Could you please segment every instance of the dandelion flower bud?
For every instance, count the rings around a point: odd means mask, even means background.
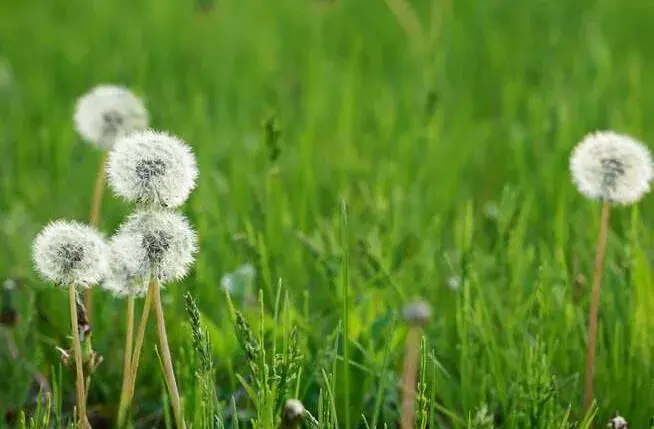
[[[164,133],[149,130],[132,134],[119,139],[110,154],[107,169],[109,184],[115,194],[129,201],[157,207],[174,208],[184,203],[194,188],[198,172],[195,158],[190,149],[183,141],[175,137]]]
[[[132,258],[133,254],[130,245],[132,240],[129,234],[116,234],[111,240],[109,244],[110,248],[110,268],[109,273],[102,283],[102,287],[118,297],[121,297],[129,295],[142,296],[147,292],[147,279],[142,278],[142,269],[139,265],[139,260]]]
[[[428,323],[431,316],[431,309],[428,303],[422,300],[419,300],[408,303],[404,308],[403,311],[403,316],[406,322],[412,325],[424,326]]]
[[[577,146],[573,151],[570,162],[570,167],[574,182],[580,192],[589,198],[602,200],[618,204],[632,204],[641,199],[650,189],[650,182],[653,177],[652,158],[647,147],[633,138],[610,131],[602,131],[587,135]]]
[[[111,149],[117,138],[135,131],[143,130],[148,127],[148,113],[142,101],[126,88],[110,85],[101,85],[94,88],[80,98],[77,102],[74,114],[75,127],[82,138],[103,149]]]
[[[73,285],[81,285],[86,286],[98,283],[107,274],[109,267],[109,249],[102,236],[92,227],[75,222],[64,221],[60,220],[52,223],[45,227],[35,238],[33,246],[33,257],[37,271],[46,279],[58,285],[66,286]]]
[[[290,399],[286,401],[283,410],[283,421],[286,425],[286,427],[294,427],[305,414],[305,410],[304,406],[300,400],[294,399]]]
[[[192,265],[197,248],[196,235],[186,219],[178,213],[154,211],[139,211],[132,215],[128,219],[120,228],[115,241],[129,265],[129,271],[136,272],[136,276],[145,279],[152,277],[164,283],[181,279],[186,276],[191,265]]]

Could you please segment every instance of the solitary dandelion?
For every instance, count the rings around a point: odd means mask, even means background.
[[[616,412],[614,416],[609,422],[607,426],[608,428],[613,429],[626,429],[628,428],[628,424],[627,420]]]
[[[59,286],[67,287],[69,291],[69,309],[71,316],[71,325],[75,358],[76,376],[76,389],[77,409],[80,427],[87,427],[85,388],[81,347],[77,313],[77,287],[88,287],[101,281],[109,269],[109,248],[100,234],[93,228],[76,222],[56,221],[45,227],[35,238],[33,246],[33,256],[36,269],[45,279]]]
[[[650,189],[650,183],[653,177],[652,157],[646,146],[631,137],[610,131],[603,131],[588,134],[571,153],[570,168],[573,180],[580,193],[591,199],[601,201],[602,205],[599,234],[595,261],[591,301],[589,312],[584,399],[584,405],[587,410],[591,408],[593,397],[594,362],[596,354],[597,326],[600,291],[609,220],[610,208],[611,204],[626,205],[638,202]]]
[[[194,188],[198,172],[195,158],[188,145],[178,138],[165,133],[150,130],[131,134],[119,139],[110,154],[107,169],[109,184],[115,194],[129,201],[153,208],[175,208],[184,203]]]
[[[420,341],[422,328],[428,323],[431,317],[431,309],[428,303],[422,300],[418,300],[406,304],[403,310],[403,317],[408,326],[408,330],[406,342],[406,349],[403,373],[402,404],[401,407],[401,429],[413,429],[415,418],[415,402],[417,374],[420,346]]]
[[[76,130],[82,138],[91,144],[103,150],[96,176],[91,206],[90,222],[94,227],[99,225],[102,198],[105,177],[104,172],[107,156],[107,150],[112,148],[117,138],[133,132],[146,129],[149,122],[149,116],[144,103],[129,90],[120,86],[103,84],[96,86],[79,98],[76,104],[73,119]],[[92,315],[92,291],[89,289],[84,292],[84,301],[85,307],[89,313],[89,322]]]
[[[299,427],[300,423],[305,415],[306,411],[303,404],[300,400],[294,399],[288,399],[285,404],[282,411],[282,419],[280,429],[293,429]]]
[[[177,387],[168,343],[161,297],[161,286],[166,283],[182,279],[188,272],[193,262],[197,247],[196,235],[187,220],[182,216],[174,212],[142,210],[131,215],[121,227],[112,241],[115,250],[123,256],[122,268],[130,273],[130,277],[144,281],[150,280],[138,333],[132,356],[126,394],[121,401],[121,412],[119,412],[119,423],[123,423],[126,411],[133,398],[137,371],[150,305],[154,305],[157,322],[157,329],[165,376],[169,387],[171,400],[178,427],[184,427],[180,398]]]

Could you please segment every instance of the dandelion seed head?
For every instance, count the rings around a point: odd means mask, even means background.
[[[140,265],[139,261],[143,261],[145,257],[145,250],[139,247],[130,246],[132,239],[129,234],[116,234],[111,240],[109,244],[110,248],[110,268],[109,273],[102,283],[102,287],[118,297],[122,297],[130,295],[137,296],[142,296],[146,293],[148,285],[148,280],[143,277],[143,269]]]
[[[38,234],[33,243],[33,257],[36,269],[42,277],[58,285],[66,287],[70,285],[83,286],[88,286],[98,283],[105,277],[109,270],[109,248],[100,234],[92,227],[75,222],[59,220],[51,223]]]
[[[191,192],[195,187],[198,172],[195,158],[188,145],[178,138],[161,132],[148,130],[140,132],[133,133],[118,140],[110,154],[107,166],[107,174],[110,186],[115,194],[127,200],[148,206],[168,208],[178,207],[186,201]]]
[[[295,422],[304,416],[305,408],[301,401],[294,399],[290,399],[286,401],[283,412],[284,421],[288,423]]]
[[[99,85],[78,99],[74,114],[74,123],[79,134],[87,141],[103,149],[111,149],[117,138],[138,131],[147,129],[149,120],[148,113],[142,101],[126,88],[113,85]]]
[[[614,429],[627,429],[628,427],[628,423],[625,418],[621,416],[616,414],[610,421],[608,425],[609,428]]]
[[[457,275],[453,275],[453,276],[448,277],[447,282],[448,287],[453,291],[457,291],[460,289],[461,285],[461,277]]]
[[[426,302],[422,300],[416,300],[405,305],[403,309],[403,316],[406,322],[412,325],[422,326],[426,325],[431,317],[431,309],[430,305]]]
[[[610,131],[602,131],[587,135],[572,152],[570,163],[570,168],[574,182],[580,193],[592,199],[604,200],[618,204],[632,204],[640,200],[650,189],[650,183],[653,177],[652,158],[647,147],[631,137]]]
[[[123,254],[124,265],[133,278],[147,279],[153,277],[163,283],[179,280],[185,277],[194,260],[197,249],[197,242],[195,233],[185,218],[177,213],[160,211],[151,211],[143,210],[135,213],[121,226],[114,240],[114,246]]]

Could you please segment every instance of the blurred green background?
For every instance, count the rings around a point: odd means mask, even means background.
[[[433,403],[464,420],[484,402],[499,420],[521,406],[521,394],[534,379],[553,379],[555,402],[580,419],[589,277],[594,254],[600,207],[582,198],[571,184],[567,166],[570,149],[587,131],[609,128],[654,142],[654,47],[654,4],[649,0],[524,1],[500,0],[333,0],[219,0],[213,1],[111,0],[5,0],[0,9],[0,277],[21,279],[21,287],[10,295],[21,319],[12,330],[22,357],[18,364],[0,342],[0,411],[17,410],[28,396],[31,364],[50,375],[60,364],[53,346],[67,347],[68,319],[65,294],[37,280],[31,265],[30,240],[46,222],[58,218],[87,220],[100,153],[77,137],[71,121],[76,98],[98,83],[125,84],[145,100],[154,126],[184,138],[195,149],[201,173],[199,186],[184,209],[199,232],[201,252],[188,280],[168,287],[164,297],[180,389],[187,393],[193,384],[189,330],[183,310],[183,292],[189,290],[197,300],[214,347],[220,399],[229,403],[233,394],[245,418],[252,409],[234,375],[248,373],[227,309],[223,285],[231,280],[236,305],[257,325],[257,289],[263,290],[265,312],[271,315],[279,278],[289,299],[288,317],[299,326],[304,357],[301,398],[314,413],[318,404],[320,354],[343,317],[341,205],[347,203],[350,258],[349,341],[354,362],[348,393],[337,381],[335,406],[341,419],[348,412],[355,424],[375,413],[375,399],[384,394],[380,420],[394,427],[405,330],[397,320],[403,302],[417,295],[431,302],[435,315],[426,332]],[[654,414],[654,301],[650,196],[637,207],[614,209],[602,295],[596,385],[601,425],[617,409],[638,429]],[[106,359],[96,373],[89,400],[91,413],[112,416],[118,401],[122,363],[124,303],[99,290],[95,301],[94,346]],[[155,353],[146,345],[135,399],[144,427],[160,418],[163,386]],[[132,208],[105,193],[101,228],[109,235]],[[63,370],[64,407],[71,405],[73,380]],[[457,427],[456,420],[434,411],[434,427]],[[412,27],[399,6],[409,4],[420,25]],[[347,411],[341,398],[347,393],[352,402]]]

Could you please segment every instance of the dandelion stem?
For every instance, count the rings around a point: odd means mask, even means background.
[[[593,382],[596,351],[599,302],[605,252],[609,225],[610,203],[606,200],[602,206],[600,226],[593,277],[593,282],[591,300],[588,323],[588,337],[586,357],[584,400],[584,405],[586,412],[591,408],[593,399]]]
[[[120,428],[124,427],[127,412],[131,406],[134,394],[137,374],[143,344],[152,301],[152,288],[150,287],[147,292],[144,303],[141,317],[138,328],[136,339],[134,343],[133,353],[130,361],[131,365],[129,373],[128,384],[128,389],[122,406],[119,410],[118,421],[118,427]]]
[[[418,363],[420,344],[420,327],[412,325],[410,326],[407,334],[406,349],[403,374],[402,399],[401,412],[401,429],[413,429],[414,425],[415,417],[414,405]]]
[[[82,353],[80,339],[78,322],[77,317],[77,304],[76,295],[77,295],[75,286],[71,285],[69,288],[69,308],[71,316],[71,325],[73,336],[73,343],[75,359],[76,375],[76,387],[77,413],[80,427],[84,428],[89,427],[86,419],[85,386],[83,371]]]
[[[180,429],[185,428],[181,407],[181,402],[175,378],[171,355],[167,337],[163,308],[161,300],[160,285],[158,281],[153,281],[150,285],[152,292],[157,322],[157,329],[161,354],[164,370],[164,374],[166,379],[172,406],[177,426]]]
[[[92,200],[90,218],[90,224],[95,227],[99,225],[103,192],[105,179],[105,166],[107,158],[107,152],[105,151],[102,155],[99,166],[97,171]],[[92,321],[92,288],[85,289],[83,296],[84,298],[84,304],[87,310],[89,323]]]
[[[134,318],[134,314],[135,300],[133,295],[128,295],[127,300],[126,331],[126,335],[124,355],[124,359],[123,378],[120,397],[118,417],[121,424],[125,414],[127,405],[125,402],[130,385],[131,365],[133,344]]]

